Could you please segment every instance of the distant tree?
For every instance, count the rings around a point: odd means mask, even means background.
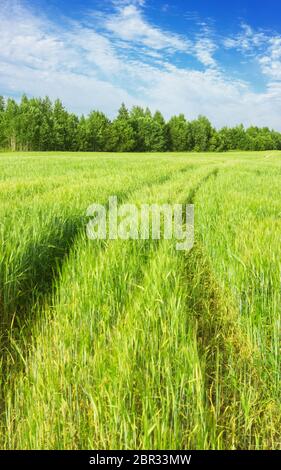
[[[108,146],[108,150],[118,152],[126,152],[133,151],[135,147],[135,134],[133,129],[131,125],[127,121],[123,120],[116,120],[111,124],[110,128]]]
[[[0,96],[0,111],[2,114],[5,110],[5,101],[3,96]]]
[[[24,94],[19,104],[11,97],[6,101],[0,95],[0,148],[8,148],[12,150],[32,150],[45,151],[49,150],[92,151],[116,151],[120,152],[131,151],[147,152],[182,151],[194,151],[263,150],[281,150],[281,133],[265,127],[261,128],[252,125],[246,130],[242,124],[234,127],[224,127],[218,130],[214,129],[206,117],[200,116],[195,120],[188,122],[183,114],[173,117],[166,123],[160,111],[156,111],[153,115],[148,107],[144,109],[136,105],[129,111],[123,103],[116,117],[112,123],[103,112],[93,111],[86,117],[82,115],[79,119],[75,114],[67,112],[60,100],[56,100],[53,105],[49,98],[29,98]]]
[[[65,149],[69,151],[77,151],[78,149],[78,130],[79,120],[75,114],[71,113],[72,114],[68,114],[66,128],[66,132]]]
[[[53,113],[52,104],[49,98],[45,97],[42,101],[41,104],[42,116],[41,120],[40,135],[40,150],[45,151],[49,150],[54,148],[54,140],[53,127],[54,123],[53,120]]]
[[[273,148],[277,150],[281,150],[281,133],[277,132],[273,130],[271,132],[271,136],[273,143]]]
[[[129,116],[131,121],[137,120],[139,118],[145,117],[146,113],[146,112],[142,107],[138,106],[133,106],[130,112]]]
[[[88,150],[97,152],[104,151],[107,149],[109,133],[110,131],[110,122],[108,118],[103,113],[96,111],[91,112],[87,120],[87,134]]]
[[[42,100],[37,98],[33,98],[29,100],[26,96],[23,96],[19,108],[19,130],[17,142],[17,145],[20,150],[41,150],[40,139],[40,135],[43,118]]]
[[[135,106],[131,109],[130,114],[130,123],[134,131],[134,138],[135,142],[134,151],[141,152],[145,151],[144,134],[143,136],[142,126],[141,124],[143,119],[145,118],[146,113],[144,109],[139,106]]]
[[[19,118],[19,107],[13,98],[8,98],[4,118],[4,132],[8,147],[13,151],[17,150],[17,144],[19,137],[20,133]]]
[[[167,150],[168,146],[168,128],[164,118],[160,111],[157,110],[154,115],[153,117],[153,121],[158,124],[159,128],[159,140],[160,140],[159,144],[159,148],[161,147],[160,151],[162,152]]]
[[[252,142],[253,150],[270,150],[274,149],[274,139],[272,134],[269,128],[267,127],[261,128],[251,126],[251,127],[247,129],[246,134],[251,138]]]
[[[163,151],[165,146],[165,142],[162,128],[160,124],[151,117],[145,116],[144,118],[140,118],[139,123],[139,127],[143,140],[143,146],[142,151],[149,152],[158,152]]]
[[[130,116],[129,113],[129,112],[124,103],[122,103],[120,109],[119,107],[117,119],[122,120],[129,121]]]
[[[152,152],[162,152],[166,150],[167,146],[167,130],[165,121],[159,110],[153,116],[148,108],[145,110],[139,107],[135,107],[131,110],[130,117],[130,122],[135,134],[135,151]]]
[[[210,140],[209,149],[209,150],[213,152],[217,151],[218,152],[223,151],[223,148],[225,144],[223,137],[220,133],[221,132],[214,132]]]
[[[61,151],[67,150],[68,135],[68,114],[62,104],[60,100],[56,100],[54,105],[53,112],[53,149]]]
[[[217,152],[227,151],[231,149],[232,148],[230,130],[226,127],[224,127],[218,131],[214,130],[213,129],[213,134],[210,140],[210,150],[213,151],[219,151]]]
[[[181,151],[185,151],[189,149],[190,142],[189,127],[184,115],[180,114],[179,116],[173,116],[168,123],[167,127],[168,129],[168,141],[169,149],[174,152]]]
[[[87,121],[84,115],[82,115],[80,119],[79,118],[77,133],[77,138],[78,150],[81,151],[87,151],[89,147],[88,134]]]
[[[244,126],[242,124],[230,129],[229,130],[229,136],[230,140],[229,149],[236,150],[234,149],[240,150],[244,150],[246,149],[248,144],[247,142],[247,138]]]
[[[191,122],[191,129],[193,138],[194,146],[194,150],[203,152],[210,150],[210,142],[214,132],[212,126],[210,122],[207,118],[203,116],[199,116],[198,119]]]
[[[152,117],[152,114],[150,109],[148,108],[150,107],[146,107],[145,112],[145,117]]]
[[[133,127],[130,120],[130,116],[128,111],[124,104],[122,104],[117,117],[112,123],[109,130],[108,146],[108,150],[112,151],[121,152],[126,152],[133,151],[136,145],[136,135]]]
[[[3,96],[0,96],[0,148],[4,148],[5,146],[5,130],[4,126],[5,108],[5,101]]]

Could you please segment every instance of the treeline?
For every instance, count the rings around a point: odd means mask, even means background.
[[[112,121],[103,113],[99,111],[93,111],[87,117],[83,116],[79,117],[67,111],[58,99],[53,104],[49,98],[28,98],[24,96],[19,104],[14,100],[10,98],[6,101],[0,95],[0,148],[15,151],[105,151],[128,152],[205,151],[250,150],[281,150],[281,133],[265,128],[251,127],[246,129],[241,125],[231,128],[225,127],[219,130],[214,128],[206,117],[200,115],[197,120],[187,121],[183,114],[172,117],[167,123],[159,111],[152,114],[150,110],[136,106],[129,110],[122,104],[116,118]]]

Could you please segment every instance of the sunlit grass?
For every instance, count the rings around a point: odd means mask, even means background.
[[[280,275],[280,191],[281,161],[277,151],[276,157],[264,159],[264,153],[189,155],[106,155],[34,154],[0,156],[0,218],[0,294],[2,366],[2,426],[1,447],[11,449],[86,449],[96,448],[169,449],[280,448]],[[196,245],[190,253],[176,252],[174,241],[89,241],[85,234],[85,209],[93,202],[106,203],[109,196],[114,194],[122,201],[139,203],[194,202],[196,211]]]

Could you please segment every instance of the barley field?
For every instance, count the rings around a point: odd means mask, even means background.
[[[281,335],[281,152],[262,152],[186,154],[0,153],[0,293],[1,337],[0,445],[2,449],[281,449]],[[86,235],[86,208],[95,201],[106,205],[109,196],[115,194],[121,202],[144,203],[190,203],[195,205],[195,244],[191,251],[176,251],[175,240],[89,240]]]

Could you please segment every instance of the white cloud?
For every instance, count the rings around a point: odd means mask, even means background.
[[[48,95],[52,98],[60,97],[70,110],[80,113],[87,113],[91,108],[101,109],[112,117],[123,100],[128,106],[136,104],[162,110],[166,117],[182,112],[190,119],[205,113],[217,126],[232,125],[239,123],[271,126],[281,130],[280,113],[281,96],[280,73],[280,43],[276,35],[271,39],[258,58],[264,74],[269,77],[267,89],[262,93],[252,93],[250,86],[223,74],[213,56],[218,47],[208,33],[189,39],[164,31],[145,20],[136,2],[119,2],[116,14],[101,18],[106,25],[106,30],[92,23],[92,18],[86,23],[69,22],[65,28],[59,28],[45,18],[41,18],[21,6],[20,2],[2,0],[0,15],[0,93],[19,96],[23,92],[37,96]],[[171,54],[179,52],[191,53],[207,67],[205,71],[192,70],[176,65]],[[263,39],[252,30],[244,28],[244,35],[251,44],[260,44]],[[235,47],[249,48],[240,40]]]
[[[263,73],[269,77],[274,80],[281,80],[281,36],[277,36],[269,39],[269,46],[266,51],[265,55],[264,55],[258,59],[261,65]]]
[[[270,88],[265,93],[259,94],[251,92],[244,84],[225,79],[220,73],[209,71],[203,72],[174,69],[172,72],[162,73],[147,92],[146,98],[148,103],[152,103],[155,110],[158,107],[163,110],[165,116],[182,112],[190,119],[194,118],[199,114],[207,115],[216,126],[220,127],[224,125],[235,125],[242,122],[246,125],[271,126],[281,130],[280,119],[280,88]],[[275,99],[279,95],[279,103]]]
[[[114,5],[117,7],[122,7],[128,5],[144,6],[146,2],[146,0],[112,0],[113,5]]]
[[[183,38],[175,34],[160,30],[159,28],[152,26],[144,19],[140,9],[133,4],[130,4],[118,9],[117,13],[109,17],[105,22],[105,28],[116,36],[125,41],[133,42],[139,45],[143,45],[149,48],[158,50],[165,49],[172,51],[187,51],[190,45],[190,42]]]
[[[52,71],[35,69],[25,66],[18,67],[14,64],[8,64],[0,61],[1,76],[0,77],[0,89],[6,90],[10,94],[26,93],[32,96],[43,96],[47,95],[52,99],[60,98],[69,110],[80,114],[87,113],[93,108],[102,110],[110,116],[117,112],[121,102],[125,102],[131,107],[134,103],[138,104],[138,100],[134,99],[124,89],[110,83],[91,76],[92,77],[72,72],[62,71],[54,73]]]
[[[21,3],[13,0],[9,1],[2,0],[0,12],[0,58],[10,63],[14,63],[20,66],[24,65],[36,68],[45,69],[52,69],[56,70],[60,67],[68,68],[75,67],[80,59],[72,48],[66,49],[63,39],[52,31],[52,25],[44,19],[40,19],[21,6]]]
[[[238,34],[235,38],[227,38],[224,42],[225,47],[230,48],[234,48],[241,51],[247,55],[249,54],[256,59],[257,64],[259,64],[261,68],[261,72],[269,79],[268,85],[268,89],[272,88],[271,80],[276,81],[281,80],[281,36],[279,35],[266,33],[261,31],[256,31],[248,25],[244,24],[242,26],[242,32]]]
[[[64,35],[65,47],[69,49],[74,49],[79,57],[80,62],[84,62],[80,66],[79,70],[81,71],[81,67],[90,70],[94,67],[96,67],[107,76],[119,73],[122,65],[112,45],[108,39],[100,34],[96,33],[93,29],[76,25],[73,30]]]
[[[234,48],[241,51],[245,53],[251,53],[256,52],[258,48],[264,45],[267,41],[267,37],[265,33],[260,31],[254,31],[248,24],[242,23],[241,28],[241,32],[233,37],[225,38],[223,43],[225,47],[230,49]]]
[[[207,38],[201,38],[196,42],[195,47],[195,53],[198,60],[206,66],[212,67],[216,67],[216,62],[214,58],[213,57],[214,52],[216,51],[217,47],[211,39]]]

